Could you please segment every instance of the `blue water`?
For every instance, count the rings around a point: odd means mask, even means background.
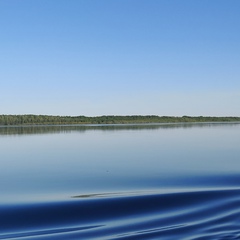
[[[0,239],[138,239],[161,239],[165,240],[176,239],[192,240],[215,239],[240,239],[240,123],[205,123],[198,124],[113,125],[107,125],[24,127],[0,127]]]

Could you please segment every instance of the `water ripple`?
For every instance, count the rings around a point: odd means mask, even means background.
[[[165,193],[136,193],[128,194],[124,193],[106,194],[80,195],[70,200],[62,201],[39,203],[33,203],[14,205],[9,204],[0,206],[1,219],[0,220],[0,239],[92,239],[161,239],[165,240],[174,239],[192,240],[233,239],[240,239],[240,189],[221,190],[184,191]]]

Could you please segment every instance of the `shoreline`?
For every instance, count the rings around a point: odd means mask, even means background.
[[[227,122],[240,122],[240,117],[220,117],[198,116],[200,117],[184,116],[180,117],[164,116],[148,115],[144,116],[140,115],[124,116],[100,116],[94,117],[78,116],[74,117],[70,116],[62,116],[40,115],[0,115],[0,126],[12,126],[41,125],[86,125],[92,124],[96,125],[105,124],[153,124],[166,123],[164,124],[173,123],[207,123],[212,122],[210,123]]]
[[[175,123],[205,123],[236,122],[240,122],[240,117],[232,116],[219,117],[209,116],[184,116],[180,117],[170,116],[146,115],[128,115],[124,116],[112,115],[107,115],[91,117],[85,116],[64,116],[42,115],[38,115],[28,114],[26,115],[0,115],[0,126],[11,126],[42,125],[88,125],[92,124],[96,125],[107,124],[158,124],[162,123],[166,124]]]

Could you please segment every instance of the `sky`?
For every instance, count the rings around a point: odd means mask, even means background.
[[[84,116],[116,115],[203,116],[240,116],[240,0],[100,0],[0,0],[0,114],[34,114]]]

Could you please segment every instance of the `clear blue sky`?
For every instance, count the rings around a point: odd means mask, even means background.
[[[240,116],[240,0],[235,0],[0,0],[0,114],[23,114],[80,115],[92,116],[101,115],[149,115],[147,114],[176,116],[189,115]]]

